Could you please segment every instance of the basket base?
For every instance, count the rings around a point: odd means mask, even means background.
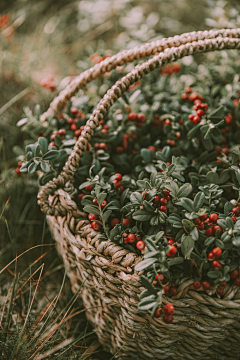
[[[92,324],[105,351],[115,354],[116,359],[132,360],[161,359],[174,360],[179,359],[200,360],[239,360],[240,348],[240,309],[232,309],[218,308],[216,312],[211,309],[206,313],[206,307],[188,298],[191,308],[185,305],[177,310],[175,316],[178,320],[177,324],[166,325],[160,320],[153,319],[147,314],[137,310],[138,299],[137,295],[140,291],[136,280],[129,285],[126,280],[127,275],[122,274],[122,280],[113,276],[114,271],[101,265],[99,259],[102,254],[98,254],[93,246],[87,246],[89,242],[88,236],[75,237],[80,231],[73,235],[73,227],[71,222],[62,217],[47,216],[47,221],[53,237],[56,241],[58,252],[62,258],[72,285],[72,289],[75,294],[82,284],[80,295],[86,310],[87,319]]]

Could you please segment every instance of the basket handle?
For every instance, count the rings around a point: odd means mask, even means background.
[[[73,189],[73,177],[79,165],[80,160],[97,126],[114,102],[135,82],[151,71],[166,64],[189,55],[216,50],[240,48],[240,39],[236,38],[222,37],[197,41],[196,41],[175,47],[169,48],[140,65],[137,65],[131,72],[121,79],[116,82],[107,92],[96,108],[87,122],[75,146],[73,151],[65,165],[60,175],[41,188],[41,189],[38,195],[38,203],[41,207],[41,209],[49,215],[54,215],[56,216],[62,213],[63,208],[61,205],[55,204],[55,208],[48,203],[48,197],[57,186],[61,186],[68,185],[67,192],[71,192]],[[239,34],[239,29],[237,29]]]
[[[56,115],[63,110],[63,109],[68,102],[78,91],[100,75],[110,71],[118,66],[131,62],[140,58],[143,58],[164,51],[166,48],[177,47],[184,44],[195,41],[219,37],[219,36],[236,38],[240,37],[240,29],[222,29],[220,30],[201,31],[195,32],[185,33],[181,35],[177,35],[173,37],[165,38],[151,42],[129,50],[125,50],[111,57],[107,58],[103,61],[82,73],[78,76],[63,90],[60,93],[51,103],[48,110],[41,115],[41,121],[45,121],[51,115]]]

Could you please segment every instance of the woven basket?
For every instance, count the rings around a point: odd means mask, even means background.
[[[62,257],[75,292],[84,281],[81,293],[87,316],[97,332],[100,343],[117,358],[124,359],[237,359],[240,353],[240,291],[234,286],[229,287],[223,299],[213,297],[208,293],[194,290],[192,286],[193,280],[182,279],[178,288],[178,293],[170,299],[163,296],[163,304],[170,302],[175,306],[174,323],[168,326],[160,319],[151,318],[148,312],[138,311],[139,295],[143,289],[141,285],[139,275],[134,270],[135,265],[142,259],[135,254],[110,241],[101,241],[97,232],[93,231],[85,214],[79,210],[77,205],[72,198],[76,191],[73,185],[74,174],[78,167],[80,159],[100,121],[114,102],[135,82],[154,69],[188,55],[216,50],[240,48],[240,29],[223,29],[189,33],[171,38],[158,40],[118,54],[106,59],[80,75],[52,102],[48,111],[42,115],[42,122],[51,114],[56,114],[61,111],[73,95],[81,88],[104,72],[110,71],[118,66],[146,56],[155,55],[141,65],[137,65],[131,72],[117,82],[106,94],[97,106],[87,123],[60,175],[42,187],[38,195],[38,203],[46,214],[49,226],[56,241],[58,250]]]

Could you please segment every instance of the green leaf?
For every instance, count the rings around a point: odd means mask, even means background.
[[[188,139],[191,139],[198,136],[199,134],[199,130],[201,126],[202,125],[197,124],[199,125],[194,126],[188,133],[187,135]]]
[[[204,242],[204,245],[207,246],[211,245],[215,240],[215,237],[207,237]]]
[[[41,149],[43,156],[46,152],[47,154],[48,148],[48,143],[46,139],[47,138],[41,137],[39,137],[38,141],[40,149]]]
[[[224,106],[222,105],[215,110],[211,112],[210,113],[208,116],[209,119],[212,120],[219,120],[223,119],[224,115]]]
[[[43,155],[43,159],[46,160],[54,160],[58,158],[60,154],[58,150],[51,150],[49,151]]]
[[[141,275],[140,279],[142,284],[151,294],[155,295],[157,294],[157,290],[154,288],[150,282],[145,276]],[[144,262],[152,260],[154,259],[148,259],[145,261],[145,260],[140,263],[137,264],[135,268],[136,271],[141,271],[137,269],[138,265],[139,265]]]
[[[189,257],[194,247],[194,241],[191,236],[186,236],[184,235],[181,242],[181,250],[182,254],[186,257],[185,258]]]
[[[148,201],[144,200],[143,203],[144,208],[148,211],[150,212],[154,212],[155,210],[155,209]]]
[[[153,164],[149,164],[145,166],[145,170],[150,173],[154,172],[156,169],[154,165]]]
[[[88,213],[92,213],[100,216],[100,212],[98,208],[93,206],[87,205],[85,206],[84,206],[83,210]]]
[[[191,193],[192,189],[192,185],[189,183],[185,183],[185,184],[181,186],[177,194],[177,198],[186,197]]]
[[[58,148],[59,147],[62,145],[62,141],[60,136],[58,135],[59,134],[55,135],[54,140],[54,142]]]
[[[157,303],[157,302],[155,299],[154,301],[149,299],[150,300],[144,300],[138,304],[138,309],[144,311],[146,311],[152,309],[152,307],[154,307]]]
[[[152,172],[150,178],[150,182],[152,186],[155,186],[157,174],[157,171],[156,170]]]
[[[209,172],[208,172],[206,176],[209,183],[212,184],[212,183],[214,184],[218,184],[219,180],[218,174],[215,172],[211,172],[213,171]]]
[[[153,258],[149,258],[151,259],[147,259],[140,262],[135,266],[135,270],[138,271],[144,270],[145,269],[151,266],[156,262],[157,262],[157,259]]]
[[[133,213],[133,219],[139,221],[147,221],[151,219],[153,215],[147,211],[145,210],[138,210]]]
[[[142,149],[141,150],[141,154],[144,160],[147,164],[151,162],[152,159],[150,151],[145,148],[144,148]]]
[[[97,196],[97,200],[98,204],[100,204],[106,199],[107,195],[107,193],[99,193]]]
[[[102,220],[104,224],[108,219],[112,213],[112,211],[110,210],[106,210],[108,211],[105,211],[102,217]]]
[[[222,277],[222,272],[216,269],[212,269],[208,271],[207,275],[209,278],[216,279]]]
[[[133,203],[137,203],[141,204],[142,202],[143,197],[142,196],[139,192],[133,192],[130,196],[130,201]]]
[[[199,233],[197,227],[194,227],[192,231],[190,233],[193,240],[196,241],[199,239]]]
[[[184,197],[180,199],[181,200],[177,202],[176,205],[179,205],[183,207],[189,212],[193,212],[194,211],[193,202],[193,201],[187,198]]]
[[[37,168],[37,164],[34,162],[33,162],[29,165],[28,169],[28,173],[31,174],[35,172]]]
[[[51,171],[51,169],[48,163],[41,161],[40,164],[41,168],[43,172],[47,173]]]
[[[183,263],[184,259],[183,257],[175,257],[169,260],[168,261],[169,266],[178,265],[182,263]]]
[[[203,192],[199,192],[195,195],[193,204],[195,212],[196,212],[202,207],[205,200],[205,196]]]
[[[232,241],[233,245],[236,245],[234,246],[239,247],[240,245],[240,236],[236,237],[234,237]]]

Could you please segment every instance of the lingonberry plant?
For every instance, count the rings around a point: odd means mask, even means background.
[[[156,71],[131,87],[100,122],[85,153],[75,176],[76,200],[80,208],[86,212],[92,228],[104,240],[108,239],[143,257],[134,270],[146,272],[140,277],[145,290],[140,294],[139,310],[151,310],[152,317],[160,318],[163,314],[163,321],[169,325],[173,320],[174,307],[168,303],[162,311],[162,295],[169,297],[176,295],[183,278],[193,279],[193,290],[207,291],[214,296],[223,297],[230,285],[240,286],[239,272],[240,256],[240,175],[239,160],[240,114],[238,78],[234,77],[234,61],[223,75],[221,68],[209,66],[203,74],[199,72],[196,64],[167,66],[158,78]],[[20,171],[32,173],[40,169],[44,174],[39,180],[41,186],[59,174],[76,141],[80,136],[94,104],[90,97],[81,96],[71,102],[57,120],[51,117],[45,125],[39,122],[38,107],[34,115],[29,109],[25,109],[26,117],[18,123],[26,130],[34,133],[37,123],[38,143],[26,145],[26,157],[22,160]],[[115,71],[103,81],[109,85],[123,74]],[[222,59],[219,54],[216,59],[221,65]]]

